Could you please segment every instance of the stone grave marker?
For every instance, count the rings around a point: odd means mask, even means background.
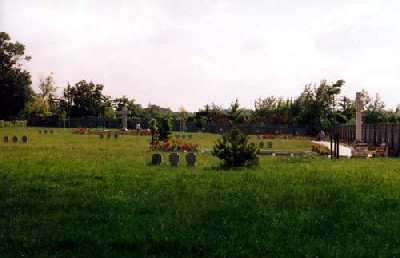
[[[270,150],[273,146],[273,145],[272,141],[269,141],[267,145]]]
[[[182,139],[185,139],[186,137],[186,135],[182,135]]]
[[[54,133],[53,130],[50,130],[50,134],[52,135]]]
[[[13,135],[12,140],[14,143],[18,143],[19,139],[19,137],[18,136],[14,136]]]
[[[194,167],[196,162],[196,154],[192,152],[188,152],[190,153],[187,153],[186,158],[187,166],[192,167]]]
[[[107,133],[107,139],[111,139],[111,133],[109,133],[111,132]]]
[[[128,126],[127,125],[127,115],[132,113],[128,110],[126,106],[125,106],[121,108],[121,111],[117,111],[117,115],[118,114],[122,116],[122,128],[123,130],[127,130]]]
[[[28,136],[27,135],[23,135],[22,137],[22,141],[23,143],[27,143],[28,141]]]
[[[169,155],[169,159],[171,166],[178,166],[179,162],[179,154],[177,152],[173,152]]]
[[[4,136],[3,139],[4,143],[8,143],[9,141],[9,137],[8,136]]]
[[[162,161],[162,156],[158,153],[153,153],[151,163],[154,165],[160,165]]]
[[[259,142],[259,148],[262,149],[264,148],[264,142]]]
[[[41,130],[37,131],[40,133],[38,134],[42,134],[42,131]]]
[[[251,141],[250,146],[254,148],[256,147],[256,144],[253,142],[252,143]]]
[[[118,133],[114,133],[114,139],[118,139]]]
[[[104,139],[104,134],[102,133],[99,134],[100,139]]]
[[[47,134],[49,132],[46,130],[44,130],[44,134]]]

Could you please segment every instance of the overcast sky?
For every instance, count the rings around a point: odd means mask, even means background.
[[[327,79],[329,83],[343,78],[346,82],[342,93],[355,99],[355,92],[364,89],[371,95],[379,94],[388,107],[395,107],[400,101],[400,0],[252,0],[168,0],[104,1],[96,0],[36,1],[0,0],[0,30],[9,33],[13,41],[18,41],[26,45],[26,53],[32,56],[32,60],[24,66],[32,73],[34,90],[38,90],[39,78],[52,72],[59,87],[64,89],[68,81],[72,84],[84,79],[105,85],[104,93],[116,97],[126,95],[144,106],[153,103],[176,110],[182,106],[191,111],[196,111],[208,103],[216,103],[227,107],[237,96],[242,107],[253,108],[256,98],[271,96],[294,97],[299,95],[305,84]]]

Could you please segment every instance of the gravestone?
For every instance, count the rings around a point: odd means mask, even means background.
[[[4,143],[8,143],[9,141],[9,137],[8,136],[4,136],[3,139]]]
[[[259,142],[259,148],[262,149],[264,148],[264,142]]]
[[[192,152],[188,152],[190,153],[187,153],[186,158],[187,166],[192,167],[194,167],[196,162],[196,154]]]
[[[122,128],[123,130],[127,130],[128,126],[127,125],[127,115],[132,113],[127,109],[127,107],[123,106],[125,107],[122,107],[121,111],[117,111],[117,115],[118,114],[122,116]]]
[[[162,156],[158,153],[154,153],[152,156],[151,164],[152,163],[154,165],[160,165],[162,161]]]
[[[41,130],[37,131],[40,133],[38,134],[42,134],[42,131]]]
[[[17,136],[13,136],[12,139],[13,142],[16,143],[19,141],[19,137]]]
[[[169,160],[171,165],[174,166],[178,166],[179,162],[179,154],[175,152],[172,152],[169,156]]]
[[[182,135],[182,139],[185,139],[186,137],[186,135]]]
[[[273,145],[272,141],[269,141],[267,145],[268,148],[271,149]]]
[[[251,141],[250,146],[254,148],[256,147],[256,144],[253,142],[252,143]]]
[[[53,130],[50,130],[50,134],[52,135],[54,133]]]
[[[46,130],[44,130],[44,134],[47,134],[49,132]]]
[[[111,139],[111,133],[109,133],[111,132],[107,133],[107,139]]]
[[[104,139],[104,134],[102,133],[100,133],[99,136],[100,139]]]
[[[28,141],[28,136],[27,135],[23,135],[22,137],[22,141],[23,143],[27,143]]]
[[[116,133],[114,133],[114,139],[118,139],[118,134]]]

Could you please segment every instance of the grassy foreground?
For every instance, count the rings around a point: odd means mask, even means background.
[[[207,153],[199,153],[196,168],[188,168],[182,163],[177,167],[171,167],[165,163],[157,167],[148,165],[151,153],[148,149],[149,137],[121,136],[117,139],[100,139],[95,136],[72,135],[71,130],[57,130],[54,135],[39,135],[36,128],[0,128],[0,136],[27,133],[30,137],[29,144],[0,143],[0,257],[133,257],[152,256],[163,257],[202,256],[230,257],[234,256],[251,257],[395,257],[400,256],[400,160],[388,158],[364,160],[343,159],[334,161],[321,157],[260,157],[260,167],[252,170],[220,171],[212,169],[219,161]],[[192,142],[199,143],[200,148],[210,148],[217,135],[194,134]],[[296,142],[292,145],[311,145]],[[168,154],[163,154],[165,162]]]

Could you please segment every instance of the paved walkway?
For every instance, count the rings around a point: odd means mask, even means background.
[[[347,157],[351,157],[351,148],[346,146],[340,145],[339,146],[339,156]],[[329,148],[330,150],[330,142],[324,141],[313,141],[313,143],[320,144],[325,146]]]

